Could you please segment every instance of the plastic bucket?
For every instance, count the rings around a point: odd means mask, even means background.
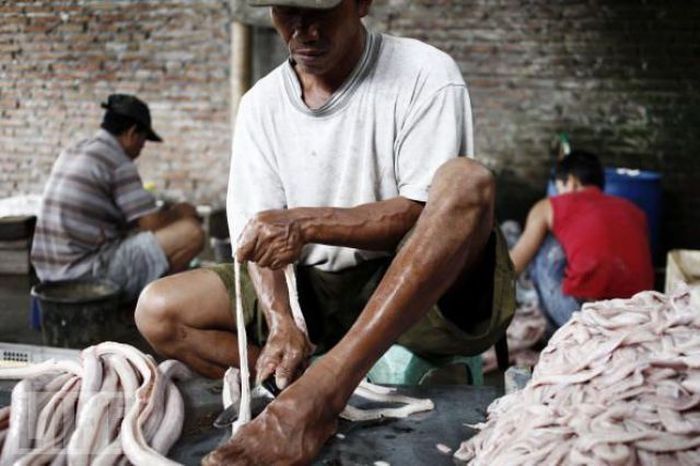
[[[41,313],[42,336],[44,345],[69,348],[83,348],[107,340],[113,340],[114,331],[119,323],[118,311],[120,290],[116,284],[106,280],[71,280],[67,281],[45,282],[31,288],[31,295],[38,300]]]

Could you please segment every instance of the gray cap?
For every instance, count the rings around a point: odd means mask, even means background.
[[[330,9],[335,7],[343,1],[341,0],[268,0],[247,0],[247,3],[251,6],[282,6],[317,9]]]

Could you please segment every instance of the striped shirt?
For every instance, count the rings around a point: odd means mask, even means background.
[[[78,278],[91,273],[98,254],[116,246],[126,235],[135,220],[157,210],[154,196],[143,188],[143,184],[133,160],[129,158],[115,137],[105,130],[100,130],[94,137],[84,140],[62,152],[55,163],[45,189],[34,237],[31,258],[40,280],[47,281]]]

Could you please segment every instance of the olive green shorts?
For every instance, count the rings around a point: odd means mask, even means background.
[[[506,243],[499,229],[495,228],[490,238],[484,258],[471,275],[464,289],[449,291],[432,307],[422,319],[401,336],[397,342],[415,353],[425,356],[464,355],[479,354],[495,343],[503,334],[512,317],[515,307],[515,287],[514,274]],[[320,354],[333,347],[349,329],[362,311],[390,265],[391,258],[383,258],[365,262],[357,266],[337,272],[326,272],[313,267],[297,266],[296,272],[300,303],[305,316],[311,340],[318,345],[317,350]],[[266,330],[259,303],[245,266],[241,266],[241,289],[244,312],[249,333],[257,344],[263,344]],[[233,307],[235,300],[233,264],[218,264],[209,268],[217,273],[228,291]]]

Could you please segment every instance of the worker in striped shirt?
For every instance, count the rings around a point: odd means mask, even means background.
[[[184,270],[203,247],[204,233],[195,208],[186,202],[161,209],[157,207],[155,197],[145,189],[134,161],[140,154],[146,141],[163,141],[152,129],[149,107],[135,96],[114,94],[101,106],[106,109],[100,129],[93,137],[83,140],[63,151],[55,162],[45,189],[32,247],[31,259],[40,281],[51,281],[92,278],[108,279],[121,287],[124,298],[133,302],[148,283],[166,274]]]

